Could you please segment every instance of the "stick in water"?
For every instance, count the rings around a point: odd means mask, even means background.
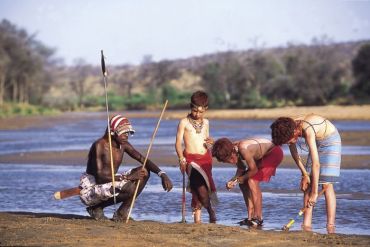
[[[185,215],[186,214],[185,209],[186,198],[185,189],[185,170],[182,175],[183,175],[182,195],[182,221],[180,222],[184,223],[186,222]]]
[[[306,211],[307,207],[305,207],[301,209],[295,218],[290,220],[287,224],[282,227],[282,230],[285,231],[289,231],[290,228],[299,217],[302,216],[305,211]],[[324,189],[320,191],[318,195],[318,199],[325,191]]]
[[[168,103],[168,100],[166,100],[158,121],[155,129],[152,136],[149,147],[148,148],[146,156],[143,164],[142,169],[145,169],[145,166],[151,149],[156,133],[159,127],[160,122],[163,116],[163,115]],[[138,179],[137,184],[132,200],[128,215],[126,219],[126,223],[128,223],[131,213],[136,197],[140,183],[140,179],[139,181]]]

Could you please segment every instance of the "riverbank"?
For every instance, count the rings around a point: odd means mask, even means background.
[[[267,109],[246,109],[234,110],[230,109],[224,110],[211,109],[206,112],[206,117],[210,119],[274,119],[281,116],[292,116],[303,115],[311,113],[315,113],[326,117],[331,120],[370,120],[370,105],[346,106],[330,106],[304,107],[290,107]],[[46,116],[23,116],[0,119],[0,129],[4,130],[9,129],[34,128],[38,128],[49,127],[61,122],[66,123],[74,121],[90,119],[106,119],[106,112],[67,112],[58,115]],[[125,111],[119,113],[124,115],[129,118],[148,118],[146,117],[158,118],[160,114],[159,111]],[[164,115],[164,119],[178,119],[182,118],[188,114],[189,110],[167,110]],[[111,113],[112,115],[116,113]]]
[[[83,216],[45,213],[10,213],[0,212],[0,219],[0,246],[97,246],[101,245],[108,246],[230,246],[274,246],[278,247],[289,246],[370,246],[370,236],[350,235],[334,234],[330,235],[304,232],[286,232],[266,231],[213,224],[203,224],[199,225],[178,223],[163,223],[151,221],[134,221],[127,224],[110,221],[99,222]]]

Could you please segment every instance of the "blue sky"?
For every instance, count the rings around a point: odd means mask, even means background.
[[[82,58],[92,64],[100,64],[100,50],[103,49],[108,63],[116,65],[128,63],[139,64],[145,55],[151,55],[154,61],[191,57],[220,51],[282,46],[289,42],[310,44],[313,37],[319,38],[325,35],[335,42],[370,39],[370,0],[229,0],[105,0],[0,0],[0,19],[7,19],[18,26],[26,29],[30,34],[37,33],[36,37],[46,45],[57,49],[56,56],[63,58],[66,64],[72,64],[75,58]]]

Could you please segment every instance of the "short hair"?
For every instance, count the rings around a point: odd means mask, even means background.
[[[219,138],[214,144],[212,148],[212,155],[214,158],[215,156],[217,160],[221,162],[226,162],[231,156],[234,149],[234,144],[227,138]]]
[[[208,107],[208,94],[203,91],[197,91],[193,93],[191,97],[191,104],[190,106],[191,108],[199,106],[206,107]]]
[[[280,145],[288,143],[289,140],[293,138],[294,134],[294,131],[296,127],[296,122],[292,118],[286,117],[280,117],[272,123],[270,127],[271,128],[271,132],[272,142],[276,145]]]

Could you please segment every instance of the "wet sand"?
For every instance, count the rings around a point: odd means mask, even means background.
[[[0,246],[7,246],[162,246],[274,246],[278,247],[293,246],[370,246],[370,236],[347,235],[337,234],[330,235],[302,232],[284,232],[264,231],[239,227],[224,226],[215,224],[206,224],[198,225],[187,223],[162,223],[151,221],[134,221],[127,224],[110,221],[95,221],[83,216],[40,213],[9,213],[1,212],[0,217]]]

